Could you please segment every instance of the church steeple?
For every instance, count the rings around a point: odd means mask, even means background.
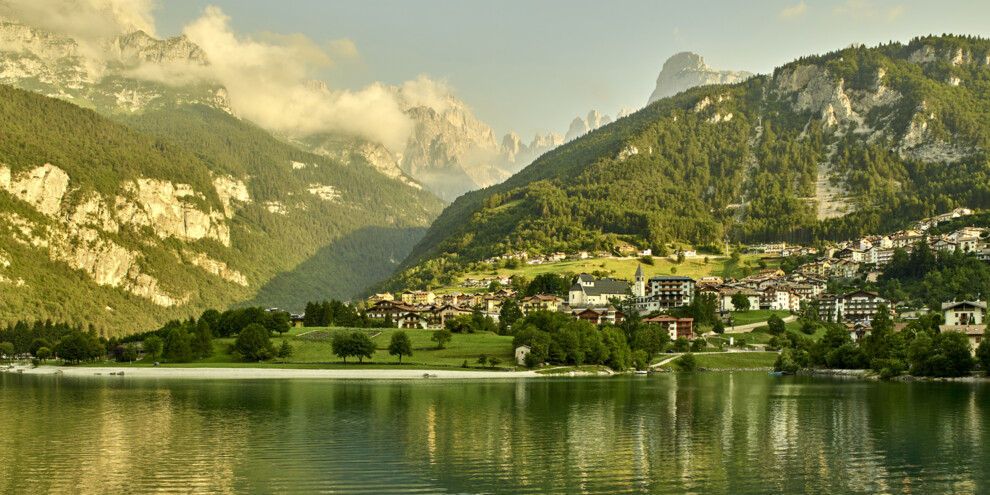
[[[633,295],[635,297],[645,297],[645,275],[642,269],[641,263],[637,268],[634,278]]]

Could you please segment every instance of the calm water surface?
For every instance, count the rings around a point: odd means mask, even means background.
[[[81,378],[0,374],[0,493],[433,493],[851,493],[870,492],[990,494],[990,385],[976,383],[878,383],[805,377],[771,377],[759,372],[652,375],[648,377],[474,381],[286,381],[162,380],[104,376]]]

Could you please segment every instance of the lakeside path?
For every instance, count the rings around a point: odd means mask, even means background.
[[[54,375],[60,372],[62,376],[93,376],[97,375],[118,378],[110,373],[124,372],[123,378],[135,377],[146,378],[217,379],[366,379],[384,380],[424,379],[424,374],[429,374],[431,379],[493,379],[546,377],[533,371],[502,372],[494,371],[426,370],[349,369],[296,369],[274,368],[201,368],[184,367],[180,368],[164,367],[87,367],[42,366],[37,368],[23,367],[23,374]]]
[[[758,327],[767,325],[767,321],[758,322],[744,325],[739,325],[731,327],[726,327],[724,332],[725,334],[736,333],[746,333]],[[781,319],[785,323],[793,322],[799,318],[795,315],[792,315]],[[704,335],[716,335],[714,332],[710,332]]]

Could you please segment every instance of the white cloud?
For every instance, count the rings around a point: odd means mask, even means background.
[[[803,1],[798,4],[794,6],[785,8],[780,11],[777,18],[788,20],[802,17],[806,14],[808,7]]]
[[[200,18],[185,27],[184,34],[203,49],[210,62],[209,71],[211,79],[227,88],[232,109],[236,114],[266,128],[300,136],[324,132],[343,132],[378,142],[395,151],[402,150],[413,128],[412,120],[404,113],[395,91],[381,84],[373,84],[359,91],[331,90],[307,82],[317,75],[320,70],[333,67],[334,62],[329,53],[302,35],[281,35],[266,33],[252,37],[238,36],[229,25],[230,19],[217,7],[208,7]],[[422,77],[405,85],[418,100],[430,96],[429,87],[432,82]],[[353,42],[337,40],[330,43],[330,48],[348,58],[358,57]]]

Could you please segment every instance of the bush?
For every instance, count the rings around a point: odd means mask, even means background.
[[[244,328],[239,334],[234,343],[234,350],[245,359],[256,361],[269,359],[275,355],[275,350],[270,338],[268,329],[261,325],[256,323],[252,323]]]
[[[703,338],[699,337],[692,342],[691,347],[691,352],[696,352],[703,351],[707,345],[707,341]]]
[[[695,356],[691,353],[687,353],[679,358],[677,361],[681,369],[685,371],[694,371],[697,369],[697,365]]]
[[[794,356],[794,351],[791,349],[785,349],[778,357],[774,365],[774,370],[780,372],[794,373],[801,369],[801,368]]]

